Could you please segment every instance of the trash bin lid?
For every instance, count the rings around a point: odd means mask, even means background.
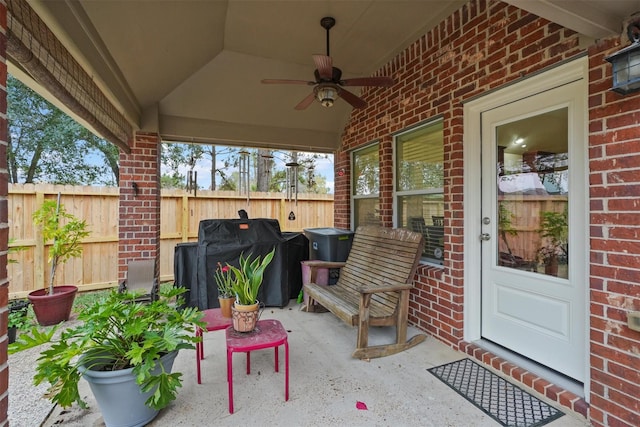
[[[305,234],[312,234],[329,236],[334,235],[350,235],[354,233],[350,230],[328,227],[322,227],[320,228],[308,228],[303,230]]]

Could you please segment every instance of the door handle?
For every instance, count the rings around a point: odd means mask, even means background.
[[[491,237],[489,233],[483,233],[479,236],[481,241],[486,241],[490,240]]]

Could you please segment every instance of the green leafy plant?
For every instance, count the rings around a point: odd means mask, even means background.
[[[21,330],[26,328],[31,322],[31,321],[28,315],[28,306],[25,306],[18,309],[10,309],[8,315],[8,327],[14,327]]]
[[[218,296],[222,298],[228,298],[234,296],[233,290],[234,276],[229,265],[222,266],[220,262],[218,262],[218,267],[214,274],[217,285],[218,292]]]
[[[158,361],[163,355],[176,350],[194,348],[196,326],[206,327],[201,320],[203,313],[192,307],[180,309],[185,288],[166,288],[160,291],[160,298],[150,303],[135,302],[136,293],[120,293],[113,291],[104,298],[83,309],[78,315],[79,325],[58,332],[59,326],[46,330],[41,330],[34,326],[29,333],[21,334],[17,342],[8,346],[11,353],[47,343],[51,344],[40,353],[34,379],[36,386],[46,380],[50,385],[47,396],[53,403],[66,407],[76,403],[86,409],[86,403],[79,394],[78,383],[86,369],[107,371],[132,368],[142,392],[153,392],[145,404],[155,409],[163,408],[176,398],[178,388],[182,385],[181,373],[169,373],[164,371],[154,374],[154,368],[161,365]]]
[[[244,305],[251,305],[257,303],[257,298],[259,290],[263,280],[264,271],[272,260],[275,254],[275,246],[271,251],[262,258],[258,255],[255,259],[251,260],[249,256],[240,255],[239,262],[239,268],[228,264],[227,265],[233,274],[234,278],[232,289],[233,293],[236,297],[236,303]]]
[[[513,227],[512,222],[514,215],[509,209],[506,202],[501,201],[498,205],[498,218],[499,232],[500,236],[504,242],[507,249],[510,255],[512,253],[507,239],[507,235],[516,236],[518,235],[518,231]]]
[[[566,206],[562,212],[546,211],[541,212],[541,223],[538,232],[544,241],[538,251],[538,256],[542,262],[546,264],[555,260],[560,256],[568,256],[568,210]]]
[[[53,289],[57,267],[71,258],[78,257],[82,254],[81,240],[91,233],[86,230],[87,226],[86,221],[81,221],[74,216],[66,212],[64,206],[60,204],[60,195],[57,200],[45,200],[40,208],[33,213],[33,218],[34,224],[42,227],[42,236],[45,242],[51,242],[48,260],[51,265],[51,270],[49,286],[49,294],[53,294]],[[62,219],[64,224],[60,225]]]
[[[25,251],[23,250],[29,249],[25,246],[14,246],[13,243],[14,245],[16,239],[14,238],[9,238],[8,243],[9,246],[7,251],[8,255],[7,260],[7,264],[16,264],[19,262],[15,259],[8,257],[18,252]]]

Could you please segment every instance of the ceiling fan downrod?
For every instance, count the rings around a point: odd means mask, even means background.
[[[326,30],[326,56],[330,56],[330,29],[334,26],[336,21],[333,17],[323,17],[320,22],[321,26]]]

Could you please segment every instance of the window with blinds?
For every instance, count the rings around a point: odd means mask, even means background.
[[[381,225],[380,219],[379,180],[380,172],[379,149],[379,144],[375,143],[364,148],[352,152],[352,206],[353,218],[352,223],[355,229],[360,225]]]
[[[423,260],[443,265],[444,253],[444,199],[443,195],[444,169],[443,127],[441,119],[423,125],[404,132],[395,136],[395,192],[396,222],[398,227],[403,227],[423,233],[425,243],[423,251]]]

